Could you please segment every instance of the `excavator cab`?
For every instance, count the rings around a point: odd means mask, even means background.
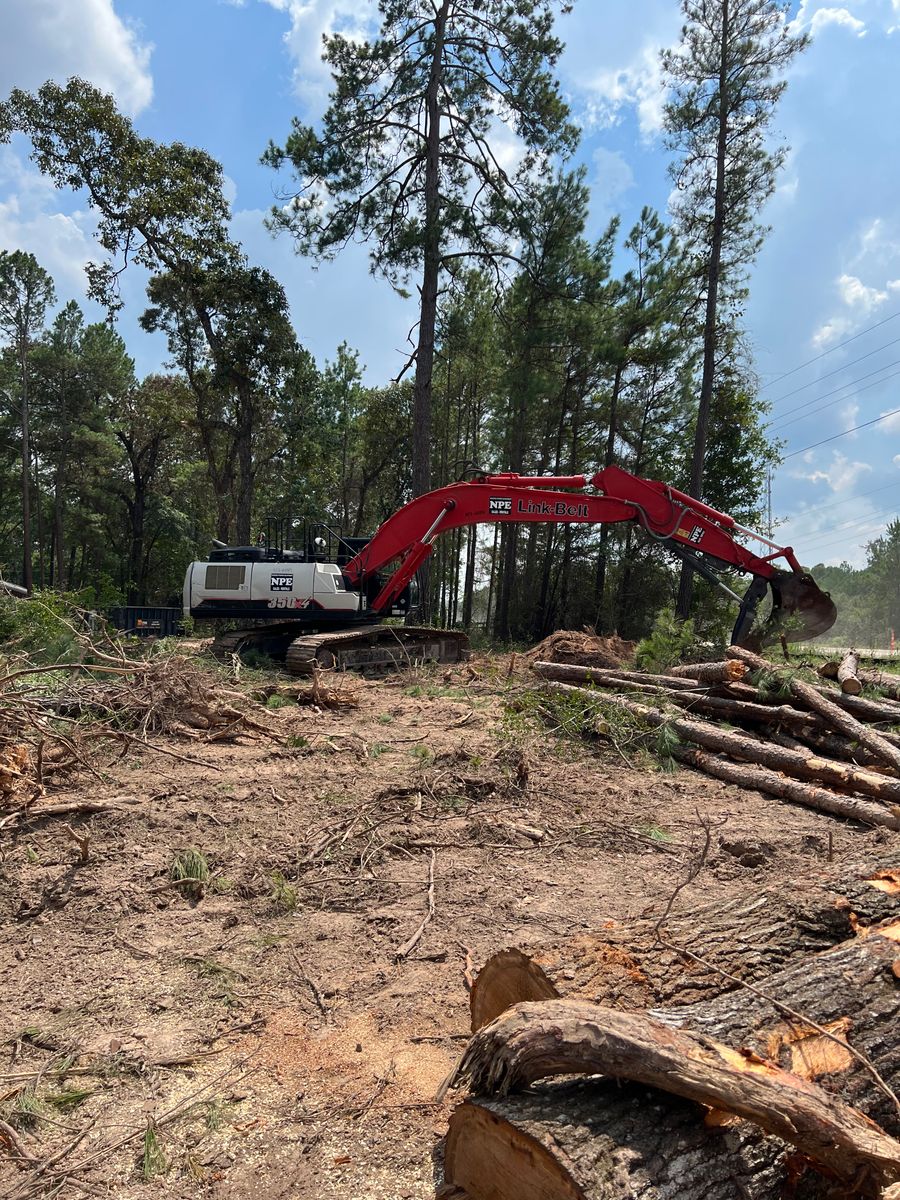
[[[790,642],[807,640],[827,631],[834,624],[837,614],[836,607],[829,594],[821,590],[809,573],[776,569],[771,577],[755,575],[742,603],[732,636],[732,643],[756,652],[768,645],[783,639]],[[770,589],[771,609],[763,619],[758,618],[757,607]]]

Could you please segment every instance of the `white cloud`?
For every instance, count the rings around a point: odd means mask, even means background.
[[[812,483],[826,482],[832,492],[842,492],[850,490],[862,474],[872,470],[871,465],[865,462],[857,461],[851,461],[842,453],[835,451],[829,468],[825,470],[818,469],[808,474],[799,473],[796,477],[805,479]]]
[[[830,25],[840,26],[849,30],[859,37],[865,36],[866,30],[865,23],[852,15],[846,8],[823,8],[817,10],[812,17],[810,25],[810,31],[814,37],[820,33],[822,29]]]
[[[85,287],[84,264],[98,257],[97,247],[93,238],[96,222],[95,214],[82,210],[66,213],[59,211],[59,196],[51,182],[21,160],[10,145],[0,148],[0,201],[0,248],[7,250],[25,248],[35,254],[42,267],[51,274],[61,291],[83,295]]]
[[[900,468],[900,454],[893,456],[892,460],[893,464]]]
[[[839,415],[842,425],[842,432],[854,439],[858,437],[858,433],[854,431],[855,427],[858,423],[860,408],[858,403],[851,401],[839,410]]]
[[[842,300],[848,306],[861,309],[867,314],[871,312],[888,298],[888,293],[875,287],[866,286],[861,280],[853,276],[842,274],[838,280],[838,289]]]
[[[293,80],[295,93],[310,104],[320,104],[327,94],[330,82],[329,68],[322,61],[322,38],[337,32],[351,40],[361,40],[372,35],[379,26],[377,0],[263,0],[272,7],[290,17],[290,29],[284,34],[284,41],[295,64]]]
[[[584,85],[587,95],[584,118],[588,128],[608,128],[618,123],[623,108],[630,106],[635,108],[641,133],[648,139],[662,130],[665,90],[661,70],[658,46],[646,44],[629,63],[599,71]]]
[[[880,421],[880,427],[883,431],[892,432],[900,431],[900,412],[895,412],[889,408],[886,412],[890,412],[892,416],[887,416],[883,413],[879,415],[886,417]],[[900,456],[896,456],[893,461],[897,463]]]
[[[614,152],[598,146],[594,151],[592,156],[595,170],[590,180],[592,205],[601,212],[604,220],[616,211],[618,198],[633,187],[635,182],[633,171],[620,152]]]
[[[0,94],[6,95],[15,86],[33,90],[50,78],[62,83],[71,75],[81,76],[105,91],[112,92],[123,110],[133,116],[150,104],[153,88],[149,67],[151,50],[115,11],[112,0],[27,0],[26,3],[3,4],[3,35],[0,39]]]

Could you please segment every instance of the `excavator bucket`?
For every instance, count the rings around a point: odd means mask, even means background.
[[[787,641],[804,641],[824,633],[834,624],[837,614],[836,607],[829,594],[822,591],[808,573],[778,570],[769,580],[756,575],[744,599],[732,637],[733,642],[757,653],[765,646],[783,638]],[[768,617],[760,623],[755,620],[757,606],[767,590],[771,589],[772,607]]]

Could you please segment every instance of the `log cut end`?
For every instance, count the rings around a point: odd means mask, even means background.
[[[474,1033],[493,1020],[512,1005],[529,1000],[559,999],[559,992],[544,972],[531,958],[513,947],[493,955],[479,973],[473,984],[470,995],[471,1028]]]

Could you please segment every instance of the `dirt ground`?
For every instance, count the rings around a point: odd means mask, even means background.
[[[23,1199],[46,1195],[277,1200],[432,1197],[440,1174],[440,1142],[454,1098],[437,1105],[434,1094],[465,1042],[468,1028],[467,975],[501,946],[531,947],[662,910],[692,859],[704,819],[720,822],[708,867],[677,899],[687,906],[753,890],[774,879],[815,876],[832,838],[834,856],[863,854],[884,836],[683,770],[673,774],[630,766],[607,745],[575,742],[506,707],[531,681],[509,671],[507,658],[482,658],[451,672],[421,669],[384,681],[346,681],[359,704],[336,712],[288,704],[262,714],[271,733],[220,745],[172,738],[102,770],[100,778],[85,774],[51,799],[133,800],[108,813],[33,821],[0,830],[0,1104],[15,1107],[17,1137],[31,1167],[0,1158],[0,1195]],[[208,862],[212,878],[198,898],[168,877],[174,855],[198,849]]]

